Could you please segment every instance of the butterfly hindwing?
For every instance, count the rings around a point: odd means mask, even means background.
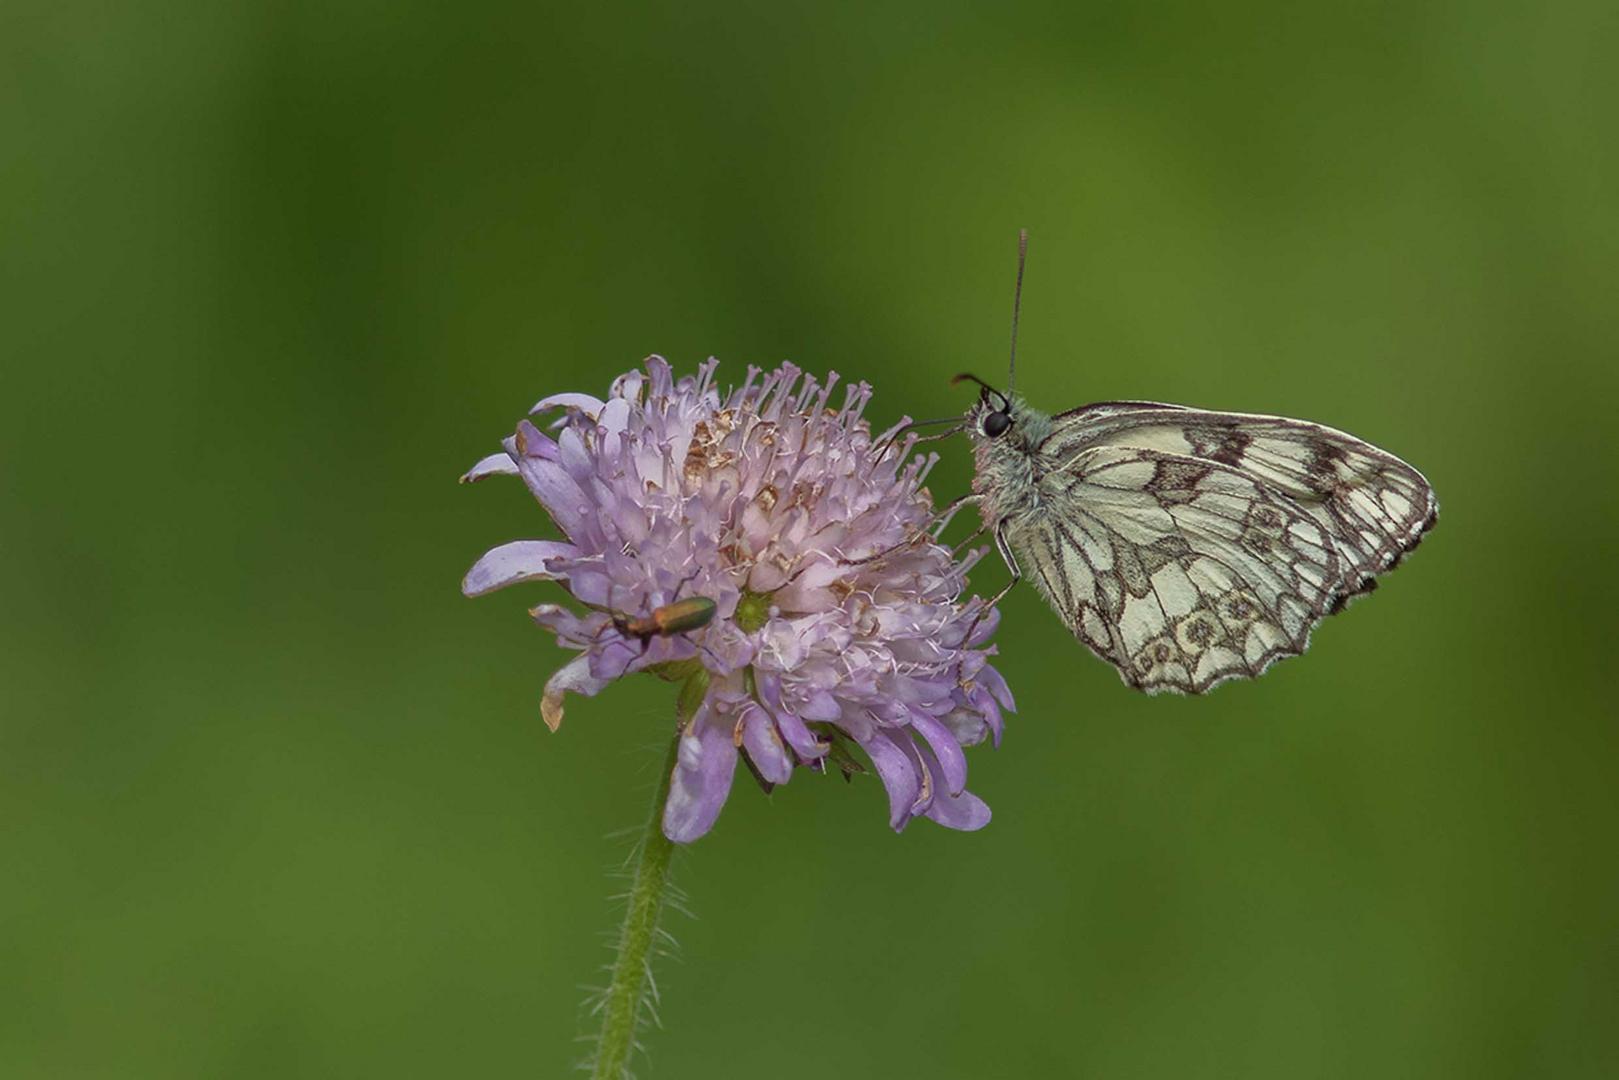
[[[1311,629],[1410,549],[1433,520],[1434,496],[1423,476],[1404,462],[1344,433],[1306,422],[1123,401],[1088,407],[1054,418],[1052,432],[1036,452],[1040,509],[1009,522],[1008,538],[1040,588],[1081,641],[1117,668],[1127,683],[1141,689],[1200,693],[1228,678],[1257,676],[1277,659],[1305,651]]]

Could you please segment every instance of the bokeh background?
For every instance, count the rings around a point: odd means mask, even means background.
[[[728,373],[785,359],[876,384],[876,420],[963,408],[948,374],[1002,370],[1016,228],[1032,229],[1020,385],[1050,409],[1124,395],[1305,416],[1369,437],[1427,470],[1445,504],[1441,527],[1377,595],[1321,628],[1310,656],[1201,700],[1143,699],[1073,642],[1030,589],[1007,601],[1001,661],[1021,703],[1002,749],[972,752],[972,781],[998,815],[981,834],[887,830],[879,785],[803,775],[767,800],[741,777],[718,828],[677,861],[696,918],[672,920],[682,957],[662,967],[663,1024],[640,1071],[656,1077],[1603,1077],[1619,1075],[1619,805],[1613,696],[1619,285],[1619,18],[1602,3],[1240,4],[88,4],[9,0],[0,9],[0,1073],[19,1078],[558,1076],[583,1054],[579,985],[599,981],[624,830],[641,819],[672,706],[668,687],[647,678],[573,705],[559,735],[539,725],[538,691],[561,656],[522,614],[545,590],[464,601],[458,577],[487,546],[545,528],[519,485],[454,483],[544,392],[595,390],[654,350],[686,369],[713,353]],[[934,478],[940,497],[966,490],[967,449],[953,446]]]

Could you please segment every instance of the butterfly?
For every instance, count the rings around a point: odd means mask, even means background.
[[[1227,680],[1259,676],[1276,660],[1304,653],[1313,627],[1363,593],[1414,548],[1437,520],[1436,494],[1421,472],[1395,456],[1344,432],[1304,420],[1198,409],[1147,401],[1104,401],[1047,417],[1014,395],[1016,333],[1027,238],[1020,232],[1011,365],[1005,393],[968,374],[956,377],[980,385],[979,401],[962,417],[947,418],[974,443],[975,473],[972,491],[945,510],[975,503],[999,553],[1012,578],[983,609],[993,608],[1020,579],[1028,577],[1083,644],[1117,669],[1126,684],[1146,692],[1202,693]]]

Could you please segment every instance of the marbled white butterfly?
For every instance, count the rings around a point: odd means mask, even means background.
[[[1138,690],[1202,693],[1227,679],[1260,676],[1275,660],[1303,653],[1314,625],[1375,585],[1375,577],[1396,565],[1437,521],[1436,495],[1422,474],[1399,458],[1348,434],[1309,421],[1135,401],[1102,402],[1046,417],[1012,394],[1018,310],[1027,240],[1021,236],[1013,318],[1012,370],[1004,394],[971,375],[958,376],[981,386],[979,400],[947,435],[966,430],[975,446],[974,490],[946,510],[974,502],[1013,578],[984,609],[992,607],[1026,574],[1078,638]]]

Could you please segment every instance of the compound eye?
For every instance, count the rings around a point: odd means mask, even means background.
[[[1012,425],[1011,417],[1004,412],[991,412],[983,419],[983,431],[989,438],[995,438],[1005,433]]]

